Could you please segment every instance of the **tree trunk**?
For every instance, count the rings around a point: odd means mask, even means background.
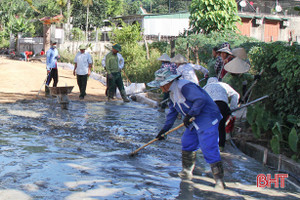
[[[70,18],[71,14],[70,11],[71,13],[70,9],[71,5],[70,0],[68,0],[67,3],[67,10],[68,16],[67,21],[66,36],[67,40],[69,40],[70,36],[69,38],[70,30]]]
[[[173,37],[170,42],[171,46],[171,51],[170,56],[172,59],[175,55],[175,40]]]
[[[88,22],[89,8],[89,4],[87,7],[87,14],[86,27],[86,41],[88,41]]]
[[[146,39],[145,34],[143,37],[146,49],[147,56],[147,60],[151,59],[150,58],[148,45]]]
[[[45,51],[46,52],[50,47],[50,27],[52,26],[45,24],[43,24],[43,39],[44,39],[43,43],[43,47]]]

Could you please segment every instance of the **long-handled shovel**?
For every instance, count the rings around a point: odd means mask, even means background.
[[[40,88],[38,92],[37,97],[38,97],[40,93],[43,86],[45,85],[48,78],[52,70],[52,67],[50,71],[47,75],[46,78]]]
[[[158,140],[160,139],[156,138],[152,140],[146,144],[134,151],[130,153],[130,156],[135,156],[133,155],[137,154],[137,152],[149,145]],[[184,123],[181,123],[181,124],[174,128],[168,131],[164,134],[161,136],[163,137],[169,134],[174,131],[179,129],[180,128],[184,126]],[[192,121],[196,118],[193,117],[189,120]]]

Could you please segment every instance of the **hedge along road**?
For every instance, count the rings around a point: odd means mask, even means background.
[[[199,151],[197,158],[197,165],[193,181],[181,181],[177,174],[181,169],[181,153],[180,138],[183,128],[171,134],[166,141],[158,141],[142,150],[134,157],[128,156],[131,152],[154,138],[161,126],[166,115],[148,106],[133,102],[125,104],[120,101],[108,102],[102,102],[97,98],[104,94],[104,87],[100,95],[94,94],[96,101],[77,101],[78,94],[71,95],[71,102],[68,110],[62,110],[54,98],[47,99],[34,97],[40,87],[40,83],[36,84],[36,88],[25,83],[26,78],[13,76],[13,70],[11,62],[15,65],[14,74],[28,74],[30,80],[40,70],[41,77],[45,75],[45,68],[43,64],[21,62],[6,60],[1,60],[1,95],[5,89],[5,96],[26,100],[10,103],[0,103],[0,199],[65,199],[70,200],[87,199],[222,199],[298,199],[300,194],[294,186],[285,181],[285,188],[256,188],[256,175],[261,174],[272,174],[273,178],[276,172],[264,167],[259,163],[227,144],[228,149],[222,154],[225,170],[225,180],[228,187],[225,191],[217,191],[213,189],[214,184],[209,165],[205,163],[203,156]],[[69,71],[60,70],[60,81],[67,79],[69,85],[75,85],[75,79]],[[6,88],[10,85],[18,86],[15,90],[11,88]],[[6,83],[3,78],[9,78],[10,84]],[[44,76],[37,81],[43,82]],[[182,120],[178,120],[175,125],[179,124]],[[99,87],[100,83],[96,83],[95,87]]]

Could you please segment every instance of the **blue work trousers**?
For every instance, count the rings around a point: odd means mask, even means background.
[[[218,127],[219,123],[216,124],[208,128],[203,131],[199,131],[197,132],[195,128],[191,130],[187,128],[186,129],[181,139],[182,146],[182,150],[185,151],[197,151],[200,147],[207,163],[211,164],[214,163],[221,161],[221,157],[220,155],[218,142],[219,138]]]

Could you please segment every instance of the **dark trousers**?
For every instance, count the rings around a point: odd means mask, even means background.
[[[53,83],[53,87],[56,87],[58,82],[58,72],[57,68],[55,69],[51,69],[50,74],[48,76],[46,83],[47,86],[51,86],[50,85],[52,78],[54,82]]]
[[[108,98],[108,94],[109,82],[110,78],[109,80],[108,75],[107,73],[106,80],[106,84],[107,88],[106,89],[105,94]],[[114,95],[115,97],[116,91],[115,89],[113,97]]]
[[[77,83],[79,87],[80,93],[80,97],[82,97],[86,96],[86,88],[87,84],[88,74],[84,75],[78,75],[77,73]]]
[[[215,102],[219,108],[220,111],[223,117],[224,118],[220,121],[218,129],[219,131],[219,146],[221,147],[225,147],[226,137],[226,133],[225,129],[226,125],[226,121],[228,117],[230,114],[230,108],[229,108],[227,103],[222,101],[215,101]]]
[[[112,78],[108,78],[108,81],[109,83],[107,87],[108,87],[108,98],[113,98],[114,95],[116,90],[116,88],[117,86],[123,99],[127,96],[126,95],[121,74],[120,72],[116,72],[114,73],[110,73],[112,74]]]

